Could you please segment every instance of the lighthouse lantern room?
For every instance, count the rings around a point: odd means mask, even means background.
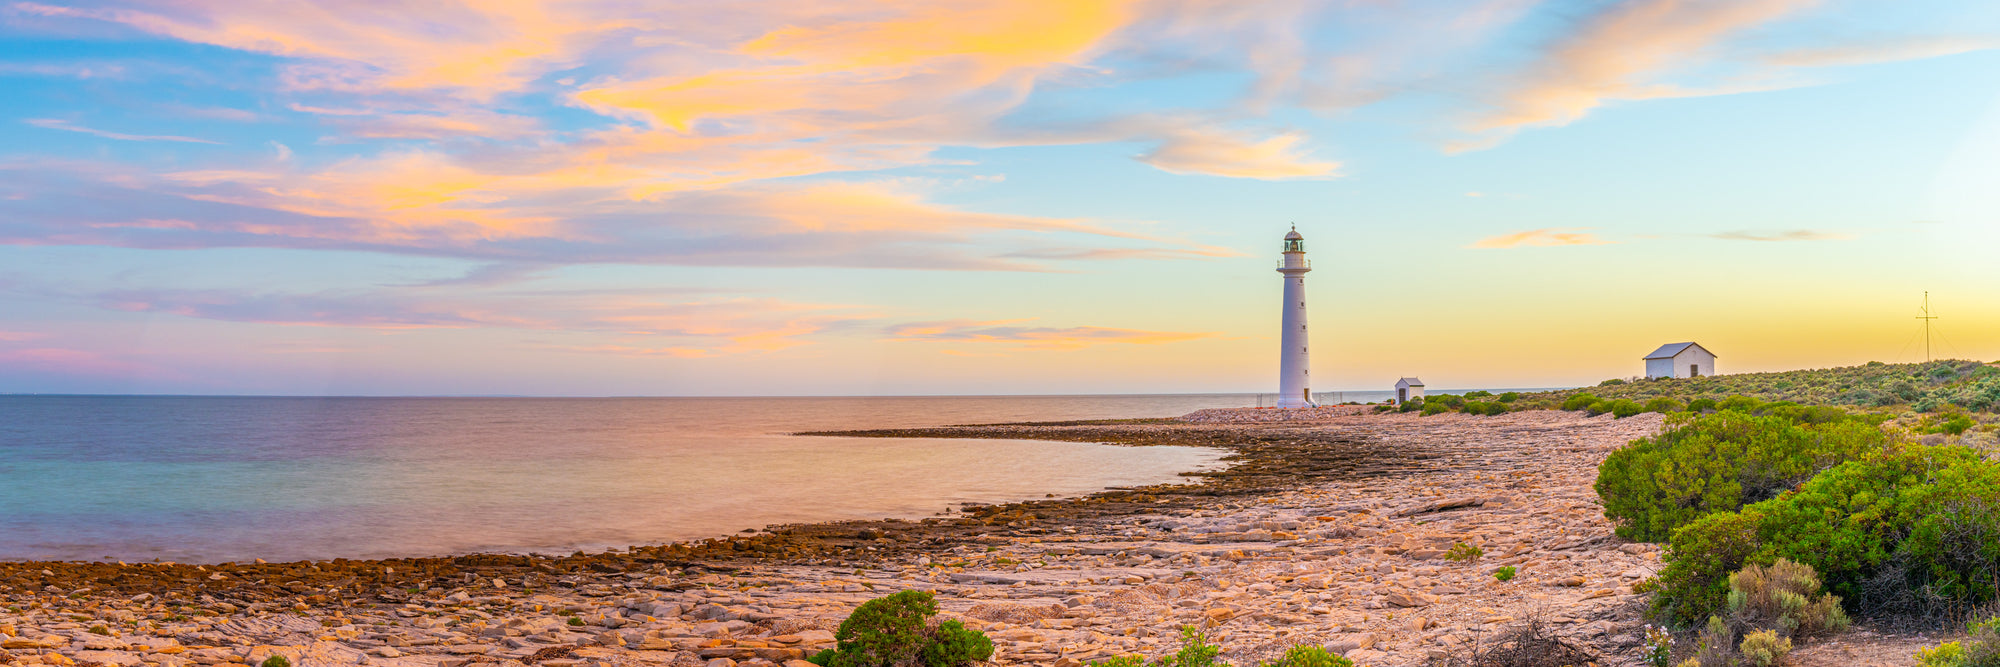
[[[1280,393],[1276,407],[1283,408],[1314,407],[1310,387],[1308,337],[1304,283],[1304,275],[1312,269],[1306,258],[1303,238],[1294,227],[1284,238],[1282,259],[1277,269],[1284,279],[1284,304],[1282,320],[1280,368]]]

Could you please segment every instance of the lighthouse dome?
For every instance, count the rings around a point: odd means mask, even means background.
[[[1302,240],[1303,236],[1294,229],[1284,236],[1284,240]]]

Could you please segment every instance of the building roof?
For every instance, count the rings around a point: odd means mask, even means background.
[[[1303,236],[1294,229],[1286,234],[1284,238],[1286,240],[1302,240]]]
[[[1664,345],[1647,355],[1643,359],[1671,358],[1677,356],[1690,347],[1699,348],[1713,356],[1717,356],[1712,352],[1694,342],[1684,342]]]
[[[1420,379],[1415,377],[1404,377],[1399,380],[1398,385],[1414,387],[1423,387],[1424,385]]]

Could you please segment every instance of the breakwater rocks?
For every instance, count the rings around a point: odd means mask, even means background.
[[[994,637],[1000,665],[1071,665],[1116,655],[1169,653],[1183,624],[1205,627],[1241,665],[1301,643],[1322,644],[1372,666],[1415,665],[1485,640],[1533,614],[1571,642],[1608,654],[1632,655],[1640,603],[1629,587],[1658,567],[1656,549],[1614,540],[1589,488],[1598,461],[1611,449],[1659,428],[1657,415],[1622,419],[1538,410],[1490,417],[1345,414],[1291,421],[1167,420],[1000,425],[847,433],[842,435],[1035,438],[1140,445],[1203,445],[1230,449],[1229,468],[1190,476],[1190,484],[1115,490],[1088,498],[976,507],[933,519],[773,527],[733,538],[557,557],[480,555],[452,558],[228,564],[0,563],[0,663],[156,667],[257,663],[278,654],[294,665],[623,667],[663,665],[788,665],[832,643],[832,630],[860,602],[903,589],[936,590],[943,612]],[[1515,568],[1509,582],[1493,576],[1502,566]]]

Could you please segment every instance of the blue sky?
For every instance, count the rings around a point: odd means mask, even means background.
[[[1990,3],[1817,1],[1103,2],[385,3],[170,1],[0,5],[0,128],[0,391],[337,394],[907,394],[1270,391],[1276,368],[1276,239],[1297,223],[1317,268],[1309,277],[1318,389],[1375,389],[1411,374],[1438,386],[1556,386],[1638,373],[1638,357],[1664,341],[1701,340],[1727,372],[1911,360],[1916,305],[1927,289],[1942,314],[1946,356],[2000,359],[2000,148],[2000,8]]]

